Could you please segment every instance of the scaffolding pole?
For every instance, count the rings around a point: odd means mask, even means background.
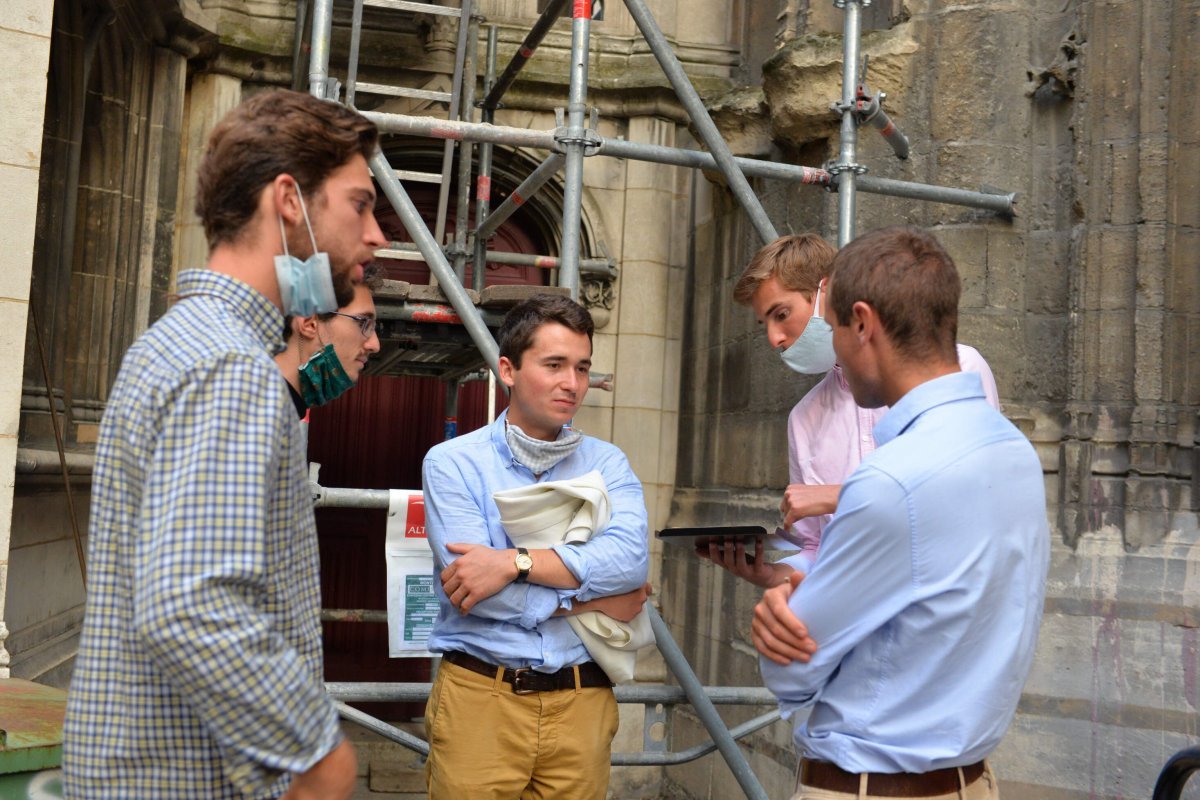
[[[485,255],[487,262],[506,265],[527,266],[543,269],[560,269],[561,260],[552,256],[496,251],[488,250]],[[424,261],[424,257],[415,246],[409,243],[392,242],[384,249],[375,252],[378,257],[400,260]],[[615,261],[611,259],[599,258],[580,259],[580,274],[592,275],[607,278],[615,278],[617,274]]]
[[[452,79],[451,96],[447,117],[452,120],[458,120],[461,116],[461,110],[465,69],[465,57],[467,49],[467,39],[470,29],[468,22],[473,16],[473,0],[462,0],[461,4],[454,71]],[[453,154],[456,142],[447,139],[444,144],[438,202],[434,233],[435,240],[441,245],[445,242],[445,233],[450,183],[448,179],[453,165]]]
[[[675,640],[668,627],[652,604],[647,603],[645,607],[656,639],[657,646],[666,664],[679,682],[697,715],[709,733],[748,800],[770,800],[746,760],[731,732],[725,725]]]
[[[312,21],[312,36],[309,73],[309,93],[320,99],[337,99],[327,97],[328,81],[328,72],[332,31],[332,0],[315,0]]]
[[[483,356],[490,369],[498,375],[498,348],[495,340],[485,325],[479,311],[473,304],[460,280],[456,280],[454,271],[401,184],[396,178],[382,152],[377,150],[370,161],[372,170],[384,193],[392,204],[405,228],[422,254],[432,273],[441,285],[441,289],[457,313],[472,340]]]
[[[508,219],[515,211],[542,188],[560,170],[565,158],[560,154],[554,153],[546,159],[489,215],[485,219],[477,217],[476,237],[487,239],[491,237],[502,223]]]
[[[465,285],[466,265],[468,252],[469,206],[472,164],[472,148],[466,139],[459,143],[459,160],[454,247],[454,263],[453,274],[459,287]],[[472,16],[468,22],[467,48],[464,55],[464,76],[462,92],[463,100],[462,108],[465,121],[470,123],[473,111],[475,91],[476,55],[478,35],[478,19]]]
[[[839,161],[829,169],[837,178],[838,210],[838,237],[837,244],[839,249],[849,243],[855,235],[857,176],[866,170],[856,163],[858,121],[855,112],[855,104],[857,92],[862,7],[869,4],[870,0],[834,0],[834,5],[844,9],[843,60],[843,81],[842,102],[835,107],[842,113],[840,136]]]
[[[501,99],[530,58],[534,55],[542,40],[560,16],[566,5],[566,0],[551,0],[521,44],[502,74],[489,91],[482,103],[484,110],[494,110],[500,107]]]
[[[477,225],[488,217],[490,212],[492,172],[493,143],[485,142],[479,146],[479,164],[476,191],[476,210],[475,219]],[[485,283],[486,255],[488,237],[480,236],[477,228],[474,237],[474,250],[472,280],[472,288],[477,292],[483,290]],[[497,29],[495,25],[488,25],[484,92],[488,92],[495,79],[497,37]],[[485,106],[481,112],[481,121],[485,124],[492,124],[494,120],[494,110]]]
[[[555,138],[565,152],[563,216],[560,252],[561,266],[558,277],[559,286],[568,289],[573,300],[578,300],[583,171],[583,160],[588,140],[585,125],[590,27],[593,0],[574,0],[573,9],[569,92],[566,129],[556,133]]]
[[[627,7],[687,112],[701,139],[714,157],[732,192],[751,222],[763,243],[767,244],[778,238],[776,230],[742,172],[738,168],[730,151],[678,59],[666,40],[643,0],[624,0]]]
[[[491,141],[498,144],[559,152],[554,132],[476,123],[450,122],[433,118],[360,111],[383,132],[471,141]],[[926,200],[986,210],[1010,216],[1015,213],[1016,193],[978,192],[861,175],[855,187],[869,193]],[[596,136],[597,154],[708,170],[719,169],[711,153]],[[823,169],[737,157],[733,161],[748,175],[820,186],[838,183]]]

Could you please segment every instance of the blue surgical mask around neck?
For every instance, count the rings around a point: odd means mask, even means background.
[[[834,366],[836,359],[832,344],[832,329],[828,322],[818,313],[820,307],[821,285],[818,285],[813,304],[813,312],[803,332],[792,345],[779,351],[784,362],[793,371],[804,374],[821,374],[827,372]]]
[[[286,233],[281,215],[278,216],[280,225],[284,254],[275,256],[274,262],[284,315],[307,317],[319,313],[329,313],[337,310],[338,306],[334,290],[328,252],[318,252],[314,234],[300,189],[297,184],[296,189],[307,229],[312,243],[313,253],[308,259],[302,260],[288,253]]]

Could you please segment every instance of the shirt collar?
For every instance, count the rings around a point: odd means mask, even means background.
[[[844,372],[840,365],[835,363],[835,364],[832,368],[835,378],[840,388],[844,390],[849,390],[849,385],[845,377]]]
[[[507,442],[506,431],[506,426],[507,408],[505,408],[497,417],[492,426],[491,435],[491,439],[494,446],[503,462],[511,468],[516,462],[510,447]]]
[[[975,372],[956,372],[927,381],[912,389],[893,405],[875,426],[873,432],[877,446],[881,447],[904,432],[919,416],[937,406],[965,399],[985,399],[980,375]]]
[[[181,272],[178,277],[176,293],[181,299],[196,295],[214,297],[230,305],[234,314],[246,322],[251,331],[273,356],[284,349],[282,334],[284,317],[278,308],[259,292],[243,282],[226,274],[207,269],[193,269]]]

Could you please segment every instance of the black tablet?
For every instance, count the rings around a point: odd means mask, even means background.
[[[740,539],[743,543],[752,547],[756,539],[767,537],[767,531],[763,526],[753,525],[743,525],[739,526],[718,526],[667,528],[657,532],[657,536],[665,541],[673,541],[689,545],[695,549],[707,549],[711,541],[723,546],[726,541]]]

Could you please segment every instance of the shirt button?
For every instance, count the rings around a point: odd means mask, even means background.
[[[861,438],[863,442],[869,442],[871,437],[869,436],[871,435],[863,435]]]

